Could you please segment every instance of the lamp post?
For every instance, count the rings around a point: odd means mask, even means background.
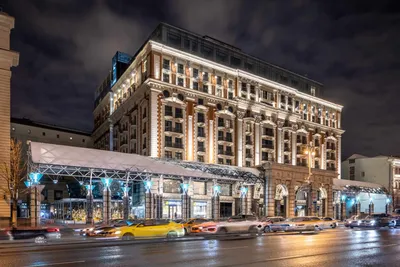
[[[311,181],[312,172],[311,167],[313,165],[311,165],[313,158],[315,155],[315,146],[314,146],[311,141],[306,147],[306,148],[304,152],[308,157],[308,175],[306,179],[305,179],[308,185],[308,189],[309,189],[307,197],[307,202],[308,214],[306,215],[311,216],[312,214],[312,205],[311,205],[313,202],[313,191]],[[316,202],[314,206],[314,214],[316,211]]]

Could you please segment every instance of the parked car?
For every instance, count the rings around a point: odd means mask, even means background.
[[[307,216],[303,216],[305,217],[297,217],[289,218],[282,222],[272,224],[269,226],[272,232],[276,232],[280,231],[287,232],[300,232],[300,233],[309,231],[318,232],[318,231],[323,229],[323,225],[324,221],[317,217]]]
[[[191,228],[191,233],[200,235],[207,234],[216,234],[239,233],[253,233],[255,234],[260,233],[269,222],[264,222],[260,220],[255,216],[251,215],[239,215],[230,217],[227,221],[210,222],[206,222],[202,224],[197,225]]]
[[[368,215],[364,214],[359,214],[361,215],[354,215],[344,221],[344,226],[346,227],[350,227],[351,225],[356,226],[358,223],[358,221],[363,219]]]
[[[103,233],[104,236],[111,237],[122,238],[122,240],[132,240],[136,238],[145,238],[156,237],[173,238],[180,237],[184,236],[184,229],[183,225],[169,220],[163,220],[149,219],[145,220],[138,224],[134,224],[127,226],[118,227],[114,228],[109,231]]]
[[[353,227],[362,228],[369,228],[390,227],[395,227],[396,223],[396,222],[390,215],[386,214],[372,214],[374,215],[369,215],[364,219],[358,220],[357,224],[358,225],[350,224],[350,228],[355,228]]]
[[[11,240],[29,239],[33,239],[36,243],[45,243],[50,239],[57,239],[61,238],[61,234],[59,228],[53,228],[31,229],[16,229],[16,228],[8,231],[8,235],[9,235]]]
[[[400,227],[400,215],[396,215],[398,214],[392,216],[393,221],[394,220],[395,224],[394,228],[395,226],[395,228]]]
[[[324,229],[335,228],[338,226],[338,221],[330,217],[321,217],[323,218],[319,218],[323,221],[323,223],[319,225],[322,226]]]

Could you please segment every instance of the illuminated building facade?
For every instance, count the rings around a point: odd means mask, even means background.
[[[11,85],[11,78],[12,74],[11,67],[15,67],[18,66],[19,60],[19,55],[17,52],[10,50],[10,33],[14,26],[14,18],[5,13],[0,11],[0,164],[4,163],[9,164],[10,160],[10,121]],[[9,197],[1,193],[0,200],[0,224],[3,219],[8,221],[10,217],[10,207],[8,203]]]
[[[94,131],[92,138],[95,148],[137,154],[159,158],[243,167],[253,167],[269,164],[272,178],[268,180],[269,195],[268,208],[269,214],[301,215],[310,214],[311,202],[314,203],[314,213],[332,214],[332,179],[340,178],[341,150],[341,116],[342,106],[321,99],[323,87],[320,83],[267,63],[243,53],[240,49],[207,36],[202,36],[165,24],[160,24],[130,62],[124,72],[112,86],[109,77],[97,92],[104,92],[96,100],[94,112]],[[308,173],[308,163],[312,168],[312,197],[300,190]],[[308,146],[314,147],[312,158],[304,153]]]

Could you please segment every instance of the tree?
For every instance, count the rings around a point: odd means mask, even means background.
[[[23,182],[25,178],[26,170],[26,163],[23,158],[23,147],[21,142],[13,139],[11,139],[10,148],[10,162],[2,162],[0,166],[0,190],[3,194],[9,198],[11,206],[11,225],[15,228],[17,225],[17,213],[18,195],[20,187]]]

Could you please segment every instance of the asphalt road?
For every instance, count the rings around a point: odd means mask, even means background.
[[[282,234],[276,233],[249,239],[180,241],[176,242],[169,241],[152,243],[110,242],[76,244],[54,244],[30,246],[23,247],[0,244],[0,266],[62,266],[143,266],[147,267],[154,266],[195,267],[200,266],[263,266],[281,266],[285,267],[294,266],[336,266],[399,266],[400,258],[400,229],[361,230],[341,229],[326,230],[318,234]]]

